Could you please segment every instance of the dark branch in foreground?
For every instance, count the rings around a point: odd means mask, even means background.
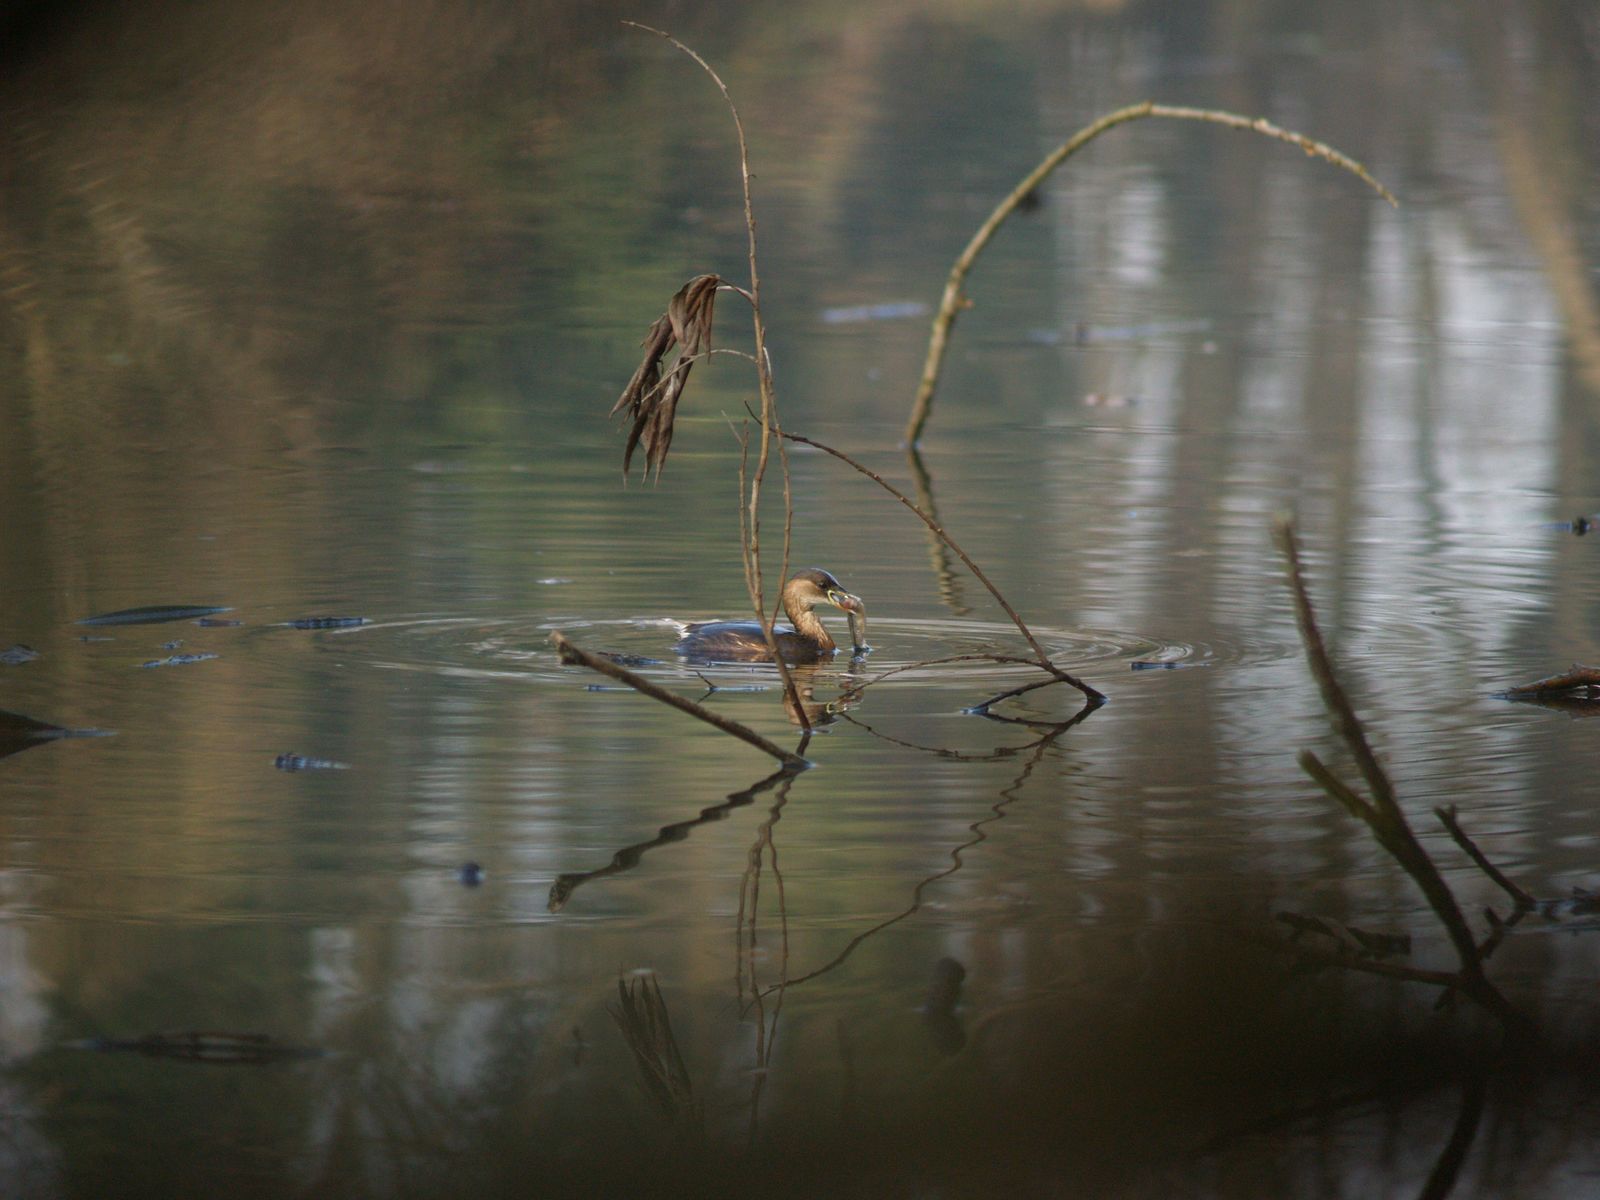
[[[1531,1033],[1532,1021],[1506,999],[1484,973],[1482,952],[1451,889],[1414,834],[1391,785],[1336,674],[1319,629],[1305,580],[1292,519],[1282,518],[1274,534],[1287,565],[1298,625],[1311,671],[1336,730],[1352,754],[1371,794],[1366,797],[1337,777],[1312,753],[1304,750],[1298,758],[1303,769],[1340,805],[1363,822],[1385,849],[1418,886],[1452,942],[1460,962],[1451,984],[1500,1020],[1509,1033]],[[1350,960],[1346,965],[1357,966],[1359,960]],[[1371,971],[1372,964],[1358,968]]]

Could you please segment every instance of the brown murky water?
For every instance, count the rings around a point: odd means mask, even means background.
[[[1600,959],[1583,903],[1519,922],[1489,962],[1488,975],[1542,1027],[1538,1045],[1506,1053],[1495,1022],[1414,982],[1296,967],[1280,911],[1412,938],[1409,966],[1453,970],[1451,946],[1415,885],[1296,765],[1304,747],[1355,779],[1306,669],[1270,521],[1297,511],[1323,628],[1403,804],[1480,937],[1506,897],[1455,848],[1429,810],[1451,804],[1488,856],[1537,898],[1561,899],[1600,880],[1592,710],[1509,703],[1505,688],[1599,656],[1600,544],[1569,523],[1599,508],[1600,314],[1596,297],[1600,24],[1571,5],[1339,5],[1109,4],[791,5],[165,5],[13,23],[0,48],[0,651],[0,711],[99,736],[47,741],[0,726],[0,1174],[6,1196],[766,1194],[1159,1196],[1584,1194],[1600,1168],[1593,1058]],[[1026,648],[1004,615],[900,506],[828,458],[794,452],[795,560],[824,566],[869,603],[872,655],[806,672],[819,724],[797,777],[709,727],[555,660],[548,633],[643,660],[647,676],[795,747],[770,670],[678,661],[673,621],[743,615],[733,436],[751,381],[732,358],[697,370],[660,486],[621,485],[619,431],[605,420],[648,324],[690,275],[746,271],[732,134],[710,82],[622,16],[668,26],[724,71],[751,134],[771,345],[786,425],[843,448],[930,502],[1063,665],[1111,697],[1080,720],[1075,693],[1046,688],[977,716],[966,709],[1031,677],[1024,668],[958,661],[861,683],[920,660]],[[899,441],[944,271],[989,207],[1052,146],[1098,114],[1145,97],[1261,114],[1355,155],[1402,197],[1397,211],[1330,166],[1250,135],[1148,121],[1114,132],[1055,176],[977,267],[916,475]],[[80,618],[145,605],[226,607],[217,624],[76,625]],[[743,344],[743,314],[724,301],[720,344]]]

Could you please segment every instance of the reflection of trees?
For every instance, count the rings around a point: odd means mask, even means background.
[[[586,351],[555,344],[679,274],[691,227],[692,172],[635,201],[672,164],[720,156],[698,115],[636,103],[670,73],[611,58],[608,6],[546,5],[473,15],[436,37],[442,6],[341,9],[231,6],[159,52],[135,25],[89,26],[58,66],[90,87],[75,110],[26,75],[8,86],[0,132],[0,352],[11,367],[0,384],[0,558],[46,593],[76,592],[119,552],[148,555],[219,520],[254,530],[250,579],[338,576],[340,549],[305,530],[343,511],[333,465],[282,511],[268,469],[287,447],[320,446],[402,415],[483,444],[504,428],[529,362],[564,364]],[[1073,613],[1099,607],[1130,629],[1273,628],[1256,559],[1224,526],[1262,498],[1249,440],[1274,422],[1272,471],[1303,486],[1332,530],[1333,612],[1347,631],[1376,550],[1364,489],[1394,464],[1362,459],[1349,430],[1382,415],[1415,436],[1416,471],[1436,481],[1450,442],[1485,436],[1452,415],[1439,306],[1452,288],[1484,282],[1430,237],[1461,217],[1465,244],[1495,260],[1520,263],[1527,234],[1571,335],[1573,368],[1555,432],[1555,478],[1581,491],[1596,443],[1584,177],[1593,170],[1594,55],[1571,5],[1475,6],[1463,19],[1519,231],[1472,168],[1482,149],[1452,73],[1457,26],[1424,20],[1413,6],[1190,7],[1157,37],[1038,5],[1021,17],[1053,35],[1067,24],[1127,79],[1217,91],[1226,108],[1318,113],[1315,130],[1430,198],[1384,226],[1358,201],[1333,213],[1303,190],[1299,168],[1241,140],[1210,143],[1193,174],[1165,142],[1109,147],[1095,170],[1047,199],[1009,268],[1070,319],[1159,308],[1216,320],[1215,354],[1193,345],[1072,347],[1047,355],[995,349],[992,307],[972,314],[973,353],[958,385],[1000,414],[1024,419],[1146,368],[1173,399],[1172,428],[1147,437],[1063,430],[1056,445],[1106,447],[1105,493],[1141,493],[1163,523],[1126,562],[1105,551],[1104,499],[1087,498],[1047,445],[1015,470],[1017,492],[1038,500],[1010,526],[975,533],[997,547],[997,574]],[[971,222],[955,194],[869,198],[872,159],[890,146],[940,183],[949,162],[928,149],[946,134],[914,88],[882,89],[891,110],[861,105],[879,73],[908,79],[992,9],[954,5],[874,6],[843,30],[827,9],[752,10],[719,30],[747,78],[814,22],[822,41],[793,90],[748,88],[750,123],[781,148],[767,173],[787,201],[771,218],[777,266],[811,283],[794,304],[933,279]],[[455,1147],[489,1144],[505,1112],[540,1120],[521,1080],[468,1098],[424,1052],[448,1037],[449,1018],[413,1020],[406,1010],[429,986],[405,978],[390,947],[363,970],[359,990],[397,998],[323,1032],[358,1051],[321,1064],[313,1134],[331,1143],[326,1178],[394,1179],[394,1163],[450,1150],[429,1127],[455,1128]],[[1192,899],[1167,877],[1141,888],[1159,818],[1142,797],[1201,783],[1250,786],[1251,750],[1281,730],[1282,705],[1198,672],[1170,682],[1185,704],[1113,710],[1095,745],[1120,771],[1105,834],[1141,887],[1114,915],[1127,927]],[[989,60],[943,89],[943,111],[965,111],[1001,80],[1017,137],[989,135],[972,172],[1027,163],[1064,113],[1084,110],[1079,71],[1013,69]],[[899,418],[905,387],[862,393],[863,365],[909,380],[923,331],[888,329],[841,350],[796,339],[783,352],[816,380],[818,403]],[[1575,1119],[1518,1129],[1516,1105],[1490,1104],[1508,1146],[1491,1170],[1506,1195],[1582,1148],[1587,1082],[1543,1077],[1526,1089]],[[1361,364],[1389,361],[1367,318],[1395,229],[1418,285],[1398,319],[1422,341],[1392,390],[1368,390]],[[1581,655],[1594,623],[1586,572],[1567,572],[1553,608],[1520,620],[1537,670]],[[380,790],[403,795],[434,728],[380,723],[373,695],[326,672],[311,679],[366,715],[370,745],[396,734],[396,769],[375,768]],[[182,864],[182,851],[132,830],[116,846],[75,844],[79,808],[41,820],[45,851],[92,863]],[[144,62],[171,73],[243,14],[220,54],[135,124],[117,91]],[[1004,930],[1014,977],[1080,1000],[1083,975],[1050,981],[1060,933],[1024,923]],[[552,762],[583,732],[559,707],[516,704],[493,723],[497,738],[534,737]],[[1361,890],[1363,857],[1330,817],[1305,869],[1340,882],[1334,908]],[[100,990],[132,989],[151,969],[146,954],[93,940]],[[1016,1020],[1018,1055],[1084,1017],[1067,1003]],[[39,928],[52,978],[78,989],[82,944]],[[474,1025],[463,1003],[460,1039],[514,1046],[529,1029],[507,1014]],[[1529,792],[1570,796],[1581,751],[1553,752]],[[1318,1180],[1348,1165],[1334,1145],[1359,1116],[1323,1112]],[[1122,252],[1155,246],[1165,255],[1152,287],[1117,281]],[[1365,1125],[1390,1152],[1417,1137],[1399,1100]],[[174,469],[187,447],[238,472],[227,491]],[[1123,981],[1147,1028],[1193,1016],[1152,1003],[1144,976]],[[730,800],[619,853],[605,875],[699,825]],[[763,904],[772,901],[778,821],[758,832]],[[397,520],[377,552],[399,564],[416,554],[414,530]],[[466,128],[449,105],[468,95],[495,95],[493,118]],[[1471,652],[1442,666],[1441,691],[1476,688]],[[1557,834],[1547,805],[1519,834],[1536,857]],[[937,459],[945,508],[963,496],[962,463]],[[1057,589],[1054,563],[1094,559],[1102,569]],[[553,387],[530,402],[546,419],[582,389]],[[1061,860],[1088,850],[1065,817],[1052,848]],[[1333,52],[1285,57],[1268,43],[1291,35]],[[105,496],[160,495],[160,520]],[[1492,458],[1502,477],[1532,478],[1538,461]],[[1136,184],[1140,205],[1107,204],[1109,181]],[[1376,59],[1371,88],[1349,87],[1352,59]],[[1000,1017],[980,1026],[976,1051],[1005,1040]],[[1543,394],[1490,397],[1506,409],[1540,406]],[[1000,930],[978,929],[981,951],[1000,961]],[[1053,235],[1070,269],[1040,268]],[[185,729],[204,716],[198,704],[170,714]],[[218,818],[195,803],[190,833]],[[192,793],[223,794],[197,769]],[[1397,552],[1437,563],[1432,545]],[[1244,1037],[1216,1057],[1261,1048]],[[1424,513],[1431,532],[1456,518]]]

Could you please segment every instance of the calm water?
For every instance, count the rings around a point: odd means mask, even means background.
[[[1294,968],[1281,910],[1412,937],[1411,966],[1453,970],[1451,947],[1414,884],[1296,765],[1306,747],[1354,779],[1304,661],[1271,520],[1295,510],[1325,631],[1405,806],[1481,937],[1506,898],[1454,848],[1430,810],[1451,803],[1491,859],[1541,900],[1600,882],[1592,711],[1509,703],[1507,687],[1599,658],[1600,545],[1567,523],[1598,508],[1600,24],[1567,4],[1252,7],[1114,2],[1085,5],[165,5],[12,26],[0,40],[0,650],[20,642],[39,657],[0,669],[0,711],[108,736],[10,745],[0,764],[0,1174],[7,1197],[705,1194],[1354,1196],[1587,1194],[1600,1171],[1596,946],[1582,913],[1521,922],[1487,970],[1544,1031],[1539,1047],[1503,1055],[1494,1022],[1415,983]],[[1079,722],[1075,692],[1043,689],[979,717],[963,710],[1033,676],[979,661],[877,675],[927,658],[1026,649],[1000,609],[886,494],[818,453],[792,455],[796,563],[824,565],[869,602],[872,655],[805,673],[819,724],[797,777],[709,727],[555,659],[548,635],[657,661],[643,672],[790,747],[800,742],[769,669],[682,665],[671,620],[743,615],[733,435],[751,380],[732,358],[697,370],[660,486],[622,485],[620,431],[605,419],[649,323],[692,274],[746,275],[729,121],[709,80],[622,16],[669,26],[724,71],[752,139],[767,316],[785,421],[918,491],[900,436],[944,271],[989,207],[1051,147],[1098,114],[1145,97],[1264,115],[1359,157],[1403,199],[1395,211],[1350,177],[1264,138],[1151,120],[1113,132],[1057,175],[979,263],[923,449],[924,495],[1058,658],[1111,698]],[[271,1061],[189,1061],[128,1046],[176,1030],[270,1037]],[[658,989],[671,1023],[654,1061],[618,1021],[618,985]],[[78,625],[79,618],[142,605],[228,606],[232,624]],[[723,299],[719,342],[743,346],[748,322]],[[212,1057],[261,1057],[259,1042],[211,1041]],[[295,629],[308,617],[366,617],[359,627]]]

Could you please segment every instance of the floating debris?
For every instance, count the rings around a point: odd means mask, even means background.
[[[168,651],[176,651],[182,644],[182,639],[175,639],[162,644],[157,648]]]
[[[824,308],[819,315],[823,324],[834,325],[854,324],[880,321],[918,318],[928,315],[931,310],[928,304],[916,300]]]
[[[1503,694],[1506,699],[1520,700],[1562,696],[1586,700],[1600,700],[1600,668],[1573,663],[1568,671],[1512,688]]]
[[[20,714],[0,710],[0,757],[8,756],[49,741],[72,738],[112,736],[112,731],[91,728],[83,729],[70,729],[33,719]]]
[[[144,669],[166,666],[179,666],[219,658],[219,654],[212,652],[198,652],[200,653],[180,654],[172,655],[166,658],[147,661],[139,665]]]
[[[340,761],[322,758],[308,757],[290,753],[282,753],[275,758],[274,765],[279,770],[290,772],[326,770],[348,770],[348,765]]]
[[[457,872],[457,877],[462,886],[470,888],[478,887],[484,880],[485,874],[480,864],[474,861],[468,861],[460,866]]]
[[[536,580],[537,584],[544,586],[557,586],[570,584],[574,581],[570,578],[558,577],[549,577]]]
[[[99,626],[161,623],[193,619],[231,611],[231,606],[144,606],[79,619],[76,623],[80,625]]]
[[[285,622],[288,627],[309,630],[346,628],[363,626],[371,623],[369,618],[362,617],[318,616],[295,619]]]
[[[102,1052],[130,1052],[148,1056],[200,1062],[261,1064],[270,1062],[321,1057],[324,1052],[318,1048],[290,1045],[264,1034],[202,1031],[149,1034],[135,1038],[92,1038],[66,1043],[66,1048]]]
[[[39,652],[21,643],[18,643],[0,651],[0,664],[7,665],[19,665],[36,660],[41,657]]]
[[[1150,670],[1174,670],[1191,668],[1202,664],[1183,660],[1134,660],[1130,662],[1130,669],[1135,671]]]

